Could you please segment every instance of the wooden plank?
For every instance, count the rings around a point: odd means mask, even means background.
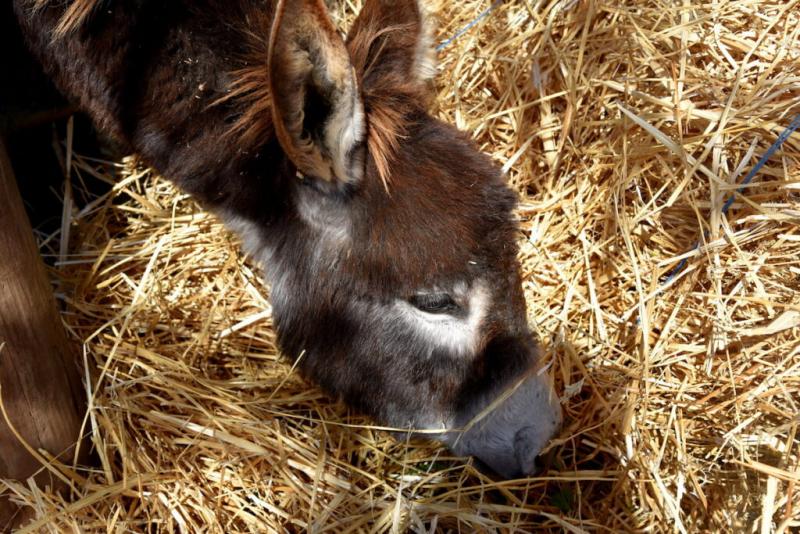
[[[68,342],[53,296],[44,265],[38,251],[3,141],[0,138],[0,346],[0,383],[3,403],[14,427],[35,450],[42,449],[71,462],[74,445],[78,437],[84,406],[76,353]],[[0,416],[0,478],[26,479],[42,467],[23,447]],[[0,531],[8,527],[11,506],[0,502]],[[48,484],[55,483],[51,473],[43,471],[37,479]]]

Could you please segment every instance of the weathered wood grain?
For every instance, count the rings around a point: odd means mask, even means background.
[[[75,354],[66,337],[55,303],[44,265],[38,251],[4,144],[0,138],[0,383],[3,403],[13,425],[30,446],[70,459],[80,428],[82,399],[78,369]],[[0,478],[23,479],[32,475],[42,467],[20,443],[4,420],[0,416]],[[10,515],[14,513],[13,508],[0,500],[0,530],[7,528]],[[45,470],[37,476],[47,480],[53,477]]]

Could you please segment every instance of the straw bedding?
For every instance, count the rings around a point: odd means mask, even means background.
[[[89,202],[76,195],[61,233],[42,237],[43,252],[58,255],[54,275],[69,331],[82,344],[91,401],[85,428],[98,462],[93,468],[59,464],[73,490],[62,497],[34,485],[4,481],[0,487],[34,510],[37,520],[25,531],[326,532],[525,532],[529,531],[786,532],[800,528],[800,295],[800,135],[794,133],[722,216],[722,205],[742,178],[800,109],[800,6],[788,1],[552,1],[506,2],[440,53],[438,115],[466,130],[507,170],[510,183],[521,194],[519,239],[529,313],[564,406],[566,425],[550,451],[553,463],[540,477],[495,482],[433,443],[399,443],[298,376],[278,355],[270,322],[268,290],[220,222],[131,158],[111,164],[65,150],[75,191],[90,174],[115,182],[112,192]],[[441,42],[489,6],[488,1],[469,1],[434,4]],[[344,25],[360,2],[333,2],[334,15]],[[665,285],[664,278],[683,256],[687,266]]]

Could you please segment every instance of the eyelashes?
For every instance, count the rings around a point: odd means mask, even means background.
[[[427,293],[415,295],[407,299],[409,303],[421,311],[428,313],[435,314],[451,313],[460,309],[458,305],[448,293]]]

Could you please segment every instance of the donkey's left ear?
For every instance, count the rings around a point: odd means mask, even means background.
[[[436,61],[433,43],[434,33],[433,22],[422,0],[367,0],[348,34],[347,42],[357,70],[367,91],[378,85],[383,89],[389,89],[393,86],[406,91],[410,89],[419,94],[429,95],[433,88],[432,80],[436,73]]]
[[[363,106],[354,69],[344,42],[328,16],[324,2],[320,0],[279,0],[270,38],[269,57],[269,73],[273,118],[276,134],[282,147],[299,171],[311,178],[317,178],[337,186],[354,185],[360,181],[364,171],[365,135],[366,129]]]

